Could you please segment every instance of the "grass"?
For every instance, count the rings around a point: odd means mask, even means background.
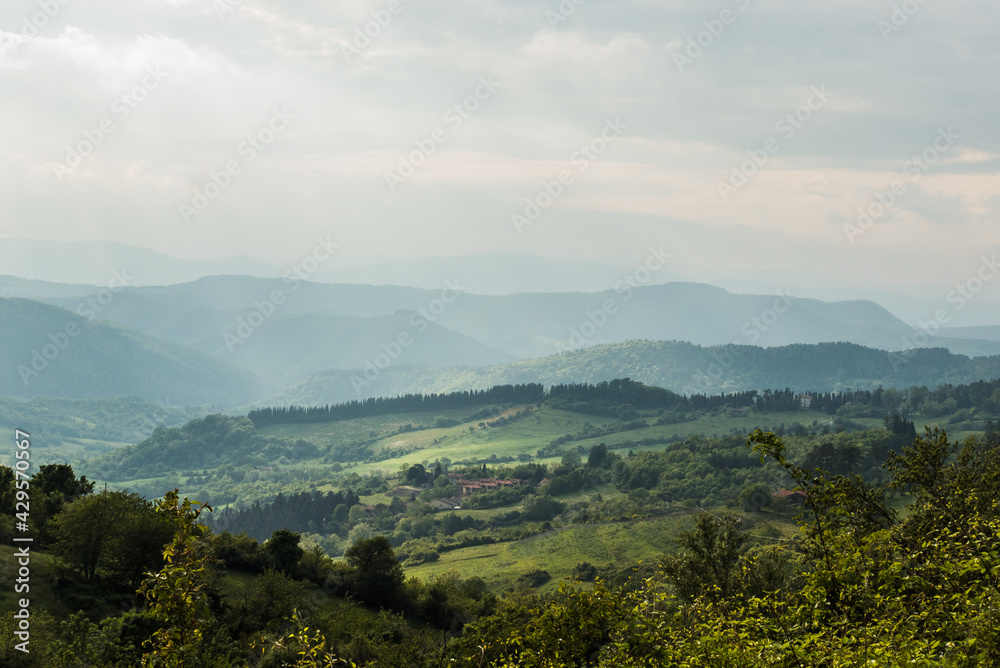
[[[533,413],[500,426],[481,428],[477,419],[451,427],[399,432],[400,427],[432,424],[439,415],[462,420],[475,411],[475,407],[440,412],[406,413],[333,422],[267,426],[261,429],[260,434],[291,440],[303,439],[311,442],[324,451],[365,440],[376,452],[393,455],[383,461],[350,463],[346,470],[362,475],[376,472],[390,476],[414,464],[446,459],[453,461],[512,458],[550,464],[557,463],[562,455],[538,459],[537,452],[562,435],[580,433],[588,422],[596,427],[615,421],[610,418],[535,406],[518,405],[508,408],[506,415],[529,407]],[[745,435],[758,426],[773,430],[799,423],[809,429],[832,422],[832,417],[812,410],[756,414],[723,409],[704,413],[690,421],[661,425],[650,424],[644,428],[566,443],[559,449],[581,448],[585,454],[594,445],[604,443],[611,448],[622,444],[634,451],[665,449],[667,444],[635,445],[630,442],[646,439],[681,439],[693,436]],[[330,465],[317,458],[282,467],[299,472],[309,471],[323,493],[337,488]],[[115,482],[112,487],[146,486],[169,478],[156,478]],[[868,428],[881,428],[882,420],[878,418],[852,418],[853,422]],[[86,446],[67,443],[60,449],[68,455],[85,452]],[[941,420],[915,418],[918,433],[922,433],[924,425],[936,426]],[[974,432],[950,433],[951,438],[961,440]],[[379,497],[368,503],[386,503],[391,499]],[[646,413],[647,422],[655,422],[655,416]],[[103,447],[121,447],[110,443]]]
[[[72,438],[43,433],[37,430],[32,432],[31,459],[34,470],[43,465],[72,462],[106,453],[131,444],[125,443],[83,438]],[[0,465],[12,467],[15,461],[13,448],[5,448],[0,454]],[[26,424],[17,426],[0,424],[0,434],[10,434],[11,442],[17,428],[28,428]]]
[[[13,610],[20,609],[16,602],[25,597],[30,603],[29,610],[34,614],[44,611],[57,618],[64,618],[78,609],[57,591],[56,583],[61,578],[63,567],[52,554],[31,549],[28,567],[30,571],[28,584],[30,588],[28,592],[14,592],[20,566],[14,546],[0,545],[0,610]]]
[[[588,562],[598,567],[606,565],[624,566],[641,561],[649,561],[677,551],[678,546],[674,539],[680,530],[691,528],[697,515],[705,511],[678,507],[675,513],[664,517],[599,523],[556,528],[551,531],[514,542],[470,547],[442,553],[438,561],[406,569],[406,574],[425,580],[453,571],[465,578],[477,576],[483,579],[491,590],[498,591],[513,588],[519,575],[534,569],[546,570],[553,579],[538,590],[543,592],[556,589],[561,581],[571,576],[574,567],[579,563]],[[797,524],[788,517],[759,512],[751,517],[751,533],[765,541],[786,539],[797,533]],[[709,511],[718,514],[726,509],[716,508]]]
[[[503,426],[480,428],[477,423],[464,423],[457,426],[398,433],[398,427],[407,424],[429,424],[437,414],[407,414],[337,422],[264,427],[261,431],[262,435],[310,441],[322,449],[390,432],[374,441],[371,447],[378,453],[400,453],[379,462],[360,463],[350,469],[360,474],[379,470],[390,473],[414,464],[446,459],[453,461],[528,456],[534,461],[555,462],[559,457],[536,459],[537,452],[561,436],[579,433],[587,423],[597,426],[615,421],[611,418],[583,414],[544,407]],[[715,436],[737,433],[744,435],[759,425],[775,428],[782,424],[788,427],[795,422],[811,425],[810,417],[821,423],[830,420],[825,414],[802,412],[775,413],[759,416],[719,413],[703,415],[692,421],[663,425],[651,424],[645,428],[566,443],[566,448],[582,446],[586,450],[601,442],[613,447],[622,443],[650,438],[685,438],[692,435]],[[873,428],[881,426],[881,419],[863,418],[855,421]],[[665,445],[635,446],[633,450],[662,449]],[[515,406],[508,413],[516,412],[525,406]],[[469,414],[467,409],[454,413]]]
[[[546,446],[555,438],[564,434],[579,431],[593,417],[565,411],[544,409],[503,426],[482,428],[470,423],[443,429],[433,429],[390,436],[375,443],[373,447],[380,452],[400,452],[398,456],[380,462],[361,465],[356,469],[359,473],[379,468],[394,471],[404,466],[446,458],[453,461],[471,459],[487,459],[495,455],[497,458],[527,455],[534,457],[538,450]]]
[[[261,435],[293,440],[301,438],[313,443],[322,449],[346,445],[358,441],[367,442],[377,438],[383,438],[398,431],[407,424],[418,425],[432,424],[436,416],[455,417],[445,413],[404,413],[331,422],[275,425],[262,427],[258,431]],[[460,411],[464,414],[469,411]]]

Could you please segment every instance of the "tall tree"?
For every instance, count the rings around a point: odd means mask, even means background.
[[[144,570],[158,565],[160,554],[173,532],[169,523],[161,516],[157,516],[153,505],[134,493],[107,490],[95,495],[86,496],[67,504],[51,523],[55,551],[68,563],[78,568],[87,581],[94,581],[99,569],[107,573],[112,581],[123,582],[133,587],[137,586]]]
[[[742,528],[742,520],[736,515],[728,513],[720,517],[705,513],[698,516],[694,530],[680,532],[676,541],[686,550],[679,556],[662,560],[662,567],[669,580],[674,584],[679,595],[691,601],[702,594],[714,599],[724,599],[737,591],[741,572],[740,565],[749,536]]]
[[[272,566],[277,570],[287,574],[294,574],[299,561],[305,553],[300,544],[300,534],[286,529],[280,529],[273,532],[272,537],[264,544],[264,551],[268,556]]]
[[[198,521],[202,509],[211,507],[184,498],[181,502],[176,488],[160,500],[158,509],[171,520],[176,529],[173,541],[165,549],[163,555],[165,564],[159,573],[151,575],[143,584],[139,591],[149,602],[151,610],[161,626],[145,644],[150,651],[143,657],[146,665],[164,666],[170,668],[208,664],[203,661],[207,652],[206,637],[210,635],[214,621],[209,602],[214,579],[213,568],[217,563],[207,538],[209,529]]]
[[[359,542],[346,550],[345,555],[348,564],[353,570],[351,581],[351,587],[360,598],[370,604],[388,608],[396,608],[400,604],[404,578],[402,568],[387,538],[381,534]]]

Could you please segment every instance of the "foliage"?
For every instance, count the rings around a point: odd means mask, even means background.
[[[280,638],[272,641],[255,643],[255,649],[259,650],[265,660],[261,665],[286,666],[294,666],[298,668],[337,668],[345,666],[356,667],[354,662],[336,658],[327,648],[328,640],[316,629],[310,629],[296,612],[292,615],[293,630]]]
[[[284,529],[279,529],[274,532],[271,537],[264,545],[263,550],[273,568],[284,573],[294,573],[305,552],[300,545],[300,534]]]
[[[687,552],[664,563],[664,577],[652,576],[633,588],[615,591],[598,582],[591,590],[567,585],[550,601],[509,602],[467,628],[454,650],[457,663],[470,666],[749,666],[995,666],[1000,658],[998,506],[994,496],[979,496],[994,487],[1000,463],[993,446],[972,439],[962,446],[949,444],[943,432],[929,432],[891,460],[892,486],[909,486],[915,495],[913,512],[901,521],[885,504],[881,491],[855,478],[810,474],[785,459],[785,444],[776,436],[757,431],[750,438],[757,452],[779,464],[808,495],[797,559],[783,557],[781,548],[743,550],[746,538],[735,518],[701,516],[694,531],[680,534]],[[789,578],[789,564],[799,572]]]
[[[358,495],[350,489],[345,492],[305,492],[287,495],[279,493],[270,504],[261,505],[258,501],[241,509],[228,508],[212,518],[211,526],[218,531],[244,532],[260,540],[264,540],[276,530],[283,529],[300,532],[307,531],[323,534],[344,533],[348,523],[347,515],[360,501]]]
[[[52,533],[56,540],[53,550],[78,569],[87,581],[92,581],[100,571],[110,583],[124,583],[133,591],[147,570],[159,570],[164,546],[170,541],[174,529],[168,518],[156,513],[153,504],[132,493],[106,490],[98,494],[80,498],[68,504],[52,521]]]
[[[530,496],[525,498],[521,513],[521,517],[529,521],[544,521],[553,519],[565,510],[566,504],[546,495]]]
[[[176,466],[176,462],[185,462],[186,466],[199,469],[220,467],[227,464],[238,465],[269,466],[282,456],[295,461],[316,457],[319,453],[314,445],[301,439],[291,442],[259,434],[249,419],[217,415],[211,415],[191,421],[181,427],[157,427],[149,438],[132,447],[122,449],[97,458],[88,465],[108,481],[159,476]]]
[[[763,483],[749,484],[741,491],[739,499],[744,511],[759,511],[770,506],[772,502],[772,492],[770,487]]]
[[[163,552],[164,566],[159,573],[153,574],[142,584],[140,591],[149,602],[151,610],[161,626],[145,644],[149,650],[143,657],[146,666],[182,667],[186,665],[198,665],[206,650],[205,639],[212,625],[212,616],[209,604],[209,598],[213,577],[211,569],[216,563],[209,544],[206,540],[207,527],[197,521],[202,511],[211,508],[200,503],[178,498],[178,491],[167,492],[158,505],[158,511],[164,513],[177,527],[174,539]]]
[[[790,398],[797,404],[794,395],[804,391],[814,394],[834,392],[837,396],[831,415],[847,402],[840,399],[843,387],[875,393],[881,385],[902,389],[917,385],[934,389],[944,384],[972,386],[984,379],[1000,379],[1000,356],[967,357],[941,348],[915,348],[906,352],[889,352],[850,343],[796,344],[764,348],[750,345],[703,346],[681,341],[633,341],[596,345],[550,357],[488,367],[457,367],[429,370],[425,368],[399,369],[379,381],[384,394],[403,394],[437,388],[481,387],[529,379],[547,385],[571,383],[600,383],[612,378],[624,378],[661,388],[684,388],[692,409],[718,408],[732,402],[718,393],[741,394],[761,388],[797,388]],[[318,374],[284,392],[285,401],[306,405],[325,404],[332,397],[351,397],[348,372],[332,371]],[[998,381],[990,381],[993,386],[988,392],[972,392],[973,405],[980,407],[983,400],[993,401],[994,408],[981,408],[997,416],[997,399],[990,399]],[[899,402],[883,406],[877,417],[900,410]],[[634,399],[630,401],[637,410],[646,410]],[[896,399],[885,389],[886,400]],[[956,396],[957,403],[961,409],[963,400]]]
[[[707,513],[699,514],[694,531],[681,531],[677,540],[687,550],[677,557],[663,559],[662,568],[668,581],[673,584],[679,596],[689,601],[702,597],[710,599],[726,599],[737,591],[745,563],[744,551],[749,537],[741,527],[742,521],[737,515],[729,514],[717,518]]]
[[[38,424],[38,428],[32,431],[33,448],[56,448],[61,441],[86,439],[116,443],[135,443],[149,437],[157,426],[174,426],[183,424],[209,412],[205,407],[185,407],[151,403],[135,397],[69,399],[65,398],[38,397],[26,402],[0,397],[0,424],[9,425]]]
[[[345,555],[348,564],[353,570],[349,586],[350,590],[357,595],[359,599],[373,605],[391,609],[400,607],[404,578],[402,569],[386,536],[375,536],[366,540],[360,541],[346,550]]]
[[[241,583],[224,598],[225,608],[224,621],[236,638],[244,638],[265,630],[278,631],[286,619],[290,618],[302,602],[305,589],[304,584],[294,580],[279,571],[268,569],[258,577],[254,578],[248,583]]]
[[[284,408],[278,407],[255,409],[248,414],[255,427],[276,424],[336,421],[368,416],[381,415],[410,411],[427,412],[454,409],[493,403],[535,403],[542,398],[543,386],[539,384],[497,385],[489,389],[457,392],[446,394],[408,394],[394,398],[382,397],[351,401],[344,404],[308,407],[294,406]]]
[[[93,491],[94,483],[83,476],[77,478],[71,466],[64,464],[47,464],[42,466],[31,476],[30,487],[30,521],[38,533],[38,541],[43,544],[52,542],[51,520],[61,512],[65,505],[89,494]],[[0,467],[0,484],[8,485],[6,494],[0,493],[3,504],[13,507],[14,493],[14,479],[13,472],[5,467]]]
[[[844,417],[885,416],[884,429],[837,433],[792,423],[787,437],[757,429],[748,444],[743,437],[679,438],[669,449],[616,455],[623,439],[593,446],[574,448],[560,465],[478,466],[460,475],[552,482],[474,495],[461,503],[471,514],[435,513],[425,504],[385,496],[399,477],[449,491],[445,458],[362,474],[344,472],[332,493],[311,480],[268,503],[240,504],[212,525],[254,533],[212,535],[200,522],[201,505],[168,493],[157,513],[135,493],[92,493],[91,483],[66,468],[47,469],[37,481],[40,526],[57,542],[39,548],[56,552],[79,573],[62,567],[59,593],[75,603],[100,598],[101,582],[134,580],[143,569],[160,570],[141,587],[150,608],[98,619],[108,608],[86,607],[91,615],[38,622],[38,635],[53,647],[43,665],[74,665],[72,655],[94,665],[136,665],[145,645],[147,665],[252,665],[509,666],[815,666],[880,665],[966,666],[999,664],[1000,597],[1000,433],[992,421],[985,422],[986,436],[952,444],[940,429],[918,435],[907,415],[955,405],[965,419],[981,414],[997,391],[986,385],[816,394],[816,405]],[[219,472],[233,480],[257,471],[245,443],[276,445],[243,419],[215,416],[171,433],[190,447],[232,437],[237,450]],[[562,574],[584,581],[543,597],[519,590],[494,598],[483,581],[446,574],[460,548],[471,548],[481,575],[497,591],[510,584],[551,591]],[[797,536],[788,537],[788,504],[769,504],[775,487],[801,488],[805,498]],[[795,393],[783,390],[730,398],[729,409],[750,397],[749,416],[788,406]],[[218,586],[217,560],[245,572],[227,577],[224,595]],[[501,580],[482,560],[497,555],[511,572]],[[318,547],[348,545],[344,561],[332,562]],[[425,580],[405,579],[402,561],[421,568]],[[659,541],[630,553],[632,546],[653,532]],[[722,503],[749,511],[742,517],[710,506]],[[607,406],[649,410],[634,398]],[[594,551],[566,547],[586,535]],[[689,397],[669,410],[692,406],[705,398]],[[501,429],[481,429],[473,436],[486,440]],[[521,507],[494,512],[486,508],[519,503]],[[651,549],[668,553],[660,560],[647,558]],[[610,530],[622,534],[614,547],[607,539]],[[0,506],[14,498],[0,487]],[[557,563],[543,552],[550,549],[566,563]],[[196,480],[205,474],[194,469],[184,476]],[[0,484],[13,482],[0,467]],[[671,535],[681,549],[671,555]],[[261,652],[247,653],[252,640]]]

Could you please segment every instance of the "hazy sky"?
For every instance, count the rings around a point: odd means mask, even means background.
[[[626,264],[643,260],[651,244],[671,250],[677,273],[696,277],[766,270],[856,282],[955,284],[977,273],[984,254],[997,252],[1000,213],[997,3],[993,0],[866,0],[560,1],[494,0],[285,0],[8,0],[0,13],[0,235],[55,240],[114,240],[192,259],[244,255],[281,264],[303,256],[321,235],[332,235],[346,258],[466,254],[499,251]],[[875,215],[856,229],[859,206]],[[420,166],[400,171],[401,158]],[[549,207],[532,211],[525,198]]]

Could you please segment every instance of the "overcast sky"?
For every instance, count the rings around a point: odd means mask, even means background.
[[[41,0],[7,0],[0,21],[0,236],[59,240],[113,240],[197,260],[240,254],[280,264],[303,256],[322,234],[339,241],[344,258],[414,257],[502,251],[626,265],[642,261],[652,244],[672,251],[676,273],[694,277],[772,271],[784,277],[819,276],[835,281],[952,285],[976,274],[984,254],[997,252],[1000,212],[998,6],[995,0],[895,0],[856,1],[726,0],[668,2],[648,0],[339,0]],[[224,188],[207,187],[214,198],[197,199],[214,175]],[[876,215],[857,228],[859,206]],[[400,159],[421,163],[409,176]],[[77,162],[66,148],[91,153]],[[526,197],[549,207],[532,211]],[[929,162],[905,164],[926,152]]]

